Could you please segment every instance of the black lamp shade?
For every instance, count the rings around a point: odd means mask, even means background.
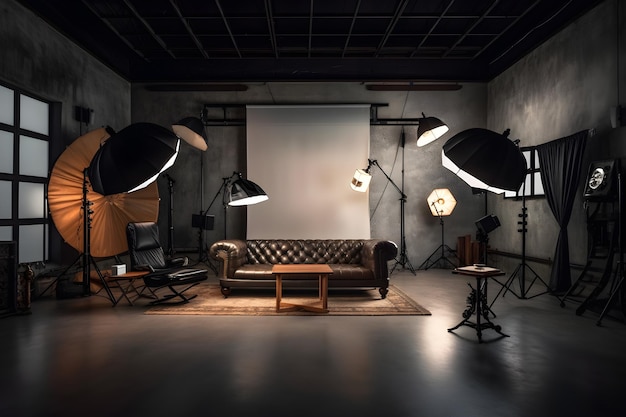
[[[186,117],[172,125],[172,129],[176,135],[192,146],[206,152],[208,147],[205,135],[203,122],[198,117]]]
[[[437,118],[433,117],[424,117],[419,119],[419,124],[417,132],[417,146],[420,147],[428,144],[437,139],[449,130],[448,126],[444,122]]]
[[[230,206],[239,206],[255,204],[267,200],[269,198],[262,188],[258,185],[250,180],[239,178],[232,183],[228,189],[228,196],[227,201]]]
[[[168,129],[152,123],[138,123],[132,124],[111,136],[99,149],[91,161],[88,171],[89,180],[93,190],[103,195],[108,195],[134,191],[143,188],[155,180],[159,173],[170,167],[173,163],[178,153],[180,141],[176,135]]]
[[[442,164],[456,174],[472,187],[500,193],[505,190],[516,191],[520,188],[525,178],[527,171],[526,161],[518,146],[505,135],[481,128],[473,128],[461,132],[452,137],[442,147]]]

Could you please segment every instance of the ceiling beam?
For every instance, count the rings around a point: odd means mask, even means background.
[[[150,25],[139,13],[131,3],[127,0],[122,0],[126,6],[135,16],[142,24],[155,41],[173,58],[177,58],[168,47],[164,41],[156,34]]]
[[[233,45],[240,59],[242,56],[241,52],[234,37],[229,25],[222,8],[219,0],[214,0],[222,18],[224,24],[226,28],[232,42]]]
[[[448,56],[452,50],[454,50],[468,35],[479,23],[483,21],[490,12],[499,2],[499,0],[495,0],[486,11],[482,14],[480,18],[476,19],[472,25],[468,28],[464,34],[457,39],[457,40],[443,55],[444,58]]]
[[[204,58],[208,60],[209,56],[202,44],[193,31],[189,24],[187,20],[182,14],[178,6],[174,0],[170,0],[170,4],[175,11],[179,18],[179,19],[186,29],[198,49]]]
[[[384,35],[375,52],[375,56],[378,57],[382,48],[383,48],[394,29],[400,17],[404,11],[408,3],[408,0],[403,0],[398,4],[391,22],[390,22]]]

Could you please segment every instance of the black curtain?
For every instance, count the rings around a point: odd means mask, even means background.
[[[588,129],[587,130],[537,146],[537,150],[540,164],[541,177],[549,206],[559,225],[560,229],[555,251],[549,286],[555,292],[562,292],[567,290],[571,285],[568,235],[567,228],[571,215],[573,204],[578,187],[582,161],[588,134]]]

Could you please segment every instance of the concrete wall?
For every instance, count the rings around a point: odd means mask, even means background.
[[[486,124],[486,84],[465,84],[461,90],[444,92],[369,92],[362,83],[270,83],[249,85],[248,91],[227,93],[191,92],[153,92],[146,85],[134,84],[132,90],[132,121],[148,121],[166,126],[185,116],[199,116],[204,104],[389,103],[379,109],[379,118],[418,118],[422,112],[441,118],[450,126],[450,131],[442,138],[421,149],[416,146],[416,127],[406,127],[405,167],[406,221],[407,257],[416,269],[442,241],[439,221],[430,214],[426,199],[434,188],[449,187],[458,201],[457,209],[445,222],[446,244],[454,248],[457,236],[474,233],[474,221],[483,216],[484,204],[482,197],[473,195],[469,187],[441,165],[441,148],[447,138],[462,130]],[[198,231],[190,226],[192,213],[199,213],[201,209],[206,209],[222,183],[222,179],[237,171],[246,171],[245,148],[246,134],[245,127],[208,127],[208,151],[203,152],[184,144],[178,162],[167,172],[174,180],[174,246],[178,248],[198,248]],[[374,169],[370,197],[372,237],[394,240],[400,247],[400,194],[385,178],[383,174]],[[376,159],[397,185],[401,186],[402,150],[399,146],[401,128],[396,126],[372,126],[371,131],[371,158]],[[227,238],[245,238],[245,207],[228,208],[228,223]],[[209,213],[216,215],[216,229],[206,233],[207,245],[224,237],[221,194]],[[162,235],[166,229],[168,205],[168,186],[166,178],[159,178],[159,184],[162,197],[161,213]],[[231,110],[229,117],[246,117],[243,111]],[[203,166],[203,175],[201,179],[201,162]]]
[[[623,27],[618,27],[617,0],[607,0],[553,37],[488,84],[488,128],[499,132],[510,127],[512,139],[519,138],[522,146],[537,145],[587,129],[595,129],[596,135],[588,139],[585,160],[581,169],[581,178],[569,229],[571,263],[584,264],[586,258],[587,238],[582,198],[589,162],[610,158],[623,158],[626,154],[624,129],[611,129],[609,108],[623,102],[625,96],[618,88],[625,85],[624,58],[626,40]],[[527,255],[552,259],[558,233],[558,227],[545,198],[527,200],[528,216]],[[517,231],[517,216],[521,211],[521,201],[490,195],[489,200],[490,210],[497,214],[503,225],[489,236],[491,245],[499,250],[516,253],[521,253],[521,235]],[[549,267],[531,264],[543,278],[549,278]],[[624,22],[624,4],[622,4],[620,21]],[[618,77],[618,56],[621,56],[619,72]]]
[[[62,151],[77,137],[97,127],[109,125],[115,129],[121,129],[130,123],[130,83],[122,78],[85,51],[74,44],[27,9],[12,0],[1,0],[0,5],[0,81],[10,87],[18,88],[52,102],[61,103],[61,130],[58,137],[52,137],[50,161],[50,169]],[[62,243],[60,238],[51,226],[51,241],[50,252],[57,262],[75,258],[75,251]],[[94,109],[94,124],[89,126],[82,125],[73,119],[73,107],[77,105]]]
[[[26,90],[45,99],[62,103],[62,140],[66,145],[72,142],[81,132],[81,126],[73,118],[73,107],[77,105],[95,109],[94,125],[87,129],[108,125],[118,130],[130,124],[130,83],[115,73],[95,58],[73,43],[30,11],[12,0],[1,0],[0,8],[0,80]],[[86,131],[83,125],[82,134]]]

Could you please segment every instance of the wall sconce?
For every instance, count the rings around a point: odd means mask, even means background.
[[[78,106],[74,106],[74,119],[82,124],[89,125],[93,123],[94,119],[94,110],[86,107]]]

